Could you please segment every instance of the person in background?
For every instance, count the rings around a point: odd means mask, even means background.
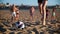
[[[19,8],[15,8],[17,7],[13,4],[13,6],[11,8],[12,18],[11,19],[11,23],[15,21],[13,20],[15,20],[17,15],[16,14],[16,13],[18,9]]]
[[[48,0],[38,0],[39,11],[40,11],[41,16],[43,17],[41,18],[42,20],[41,20],[43,24],[43,25],[46,25],[46,5],[47,5]],[[43,18],[43,19],[42,18]]]
[[[52,20],[56,20],[56,8],[53,8],[52,15]]]
[[[30,19],[33,21],[35,9],[33,6],[30,8]]]

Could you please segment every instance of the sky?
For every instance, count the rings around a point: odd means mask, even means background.
[[[0,0],[0,2],[12,4],[21,5],[21,4],[26,5],[31,5],[38,6],[38,4],[37,0]],[[51,5],[56,5],[57,4],[57,0],[48,0],[48,4],[46,4],[50,6]]]

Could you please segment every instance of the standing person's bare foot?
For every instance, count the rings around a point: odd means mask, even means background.
[[[44,20],[43,25],[46,25],[46,22]]]

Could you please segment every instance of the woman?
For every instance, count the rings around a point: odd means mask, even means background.
[[[30,9],[30,15],[32,21],[34,17],[35,8],[32,6]]]
[[[13,4],[12,9],[11,7],[12,11],[12,15],[11,22],[15,22],[13,21],[16,20],[16,15],[17,17],[16,13],[18,9],[19,8],[15,8],[17,7]]]
[[[38,0],[38,2],[40,13],[42,16],[42,21],[43,25],[46,25],[46,7],[48,0]]]
[[[52,15],[52,20],[56,20],[56,8],[53,8]]]

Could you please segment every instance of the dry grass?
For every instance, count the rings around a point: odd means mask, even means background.
[[[9,10],[0,10],[0,23],[1,23],[8,20],[10,23],[11,15],[11,14]],[[29,10],[20,10],[20,15],[19,20],[30,21],[30,15]],[[36,25],[36,26],[33,25],[29,27],[27,25],[27,28],[21,31],[22,30],[19,31],[12,31],[15,32],[15,34],[19,33],[17,32],[22,32],[22,34],[28,34],[28,30],[33,30],[31,29],[36,28],[39,33],[41,30],[40,26],[41,27],[40,25]],[[41,17],[38,10],[36,10],[34,16],[34,21],[40,21],[40,17]],[[59,22],[60,20],[60,8],[59,10],[57,9],[56,13],[56,17]],[[6,26],[3,27],[7,29],[6,33],[5,31],[4,33],[9,34],[11,32],[13,32],[9,30],[8,30]],[[51,15],[50,15],[49,20],[51,20]],[[36,32],[30,31],[34,34]],[[51,14],[52,9],[51,11],[50,9],[50,14]],[[46,34],[48,32],[44,33]],[[3,24],[2,23],[2,25],[3,25]],[[43,29],[44,31],[44,28]],[[46,28],[45,27],[45,29],[46,29]],[[8,32],[9,33],[7,33],[7,32]]]

